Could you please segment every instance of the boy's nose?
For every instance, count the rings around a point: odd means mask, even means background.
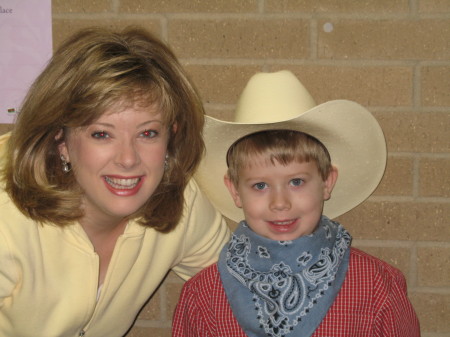
[[[287,194],[282,191],[277,191],[272,194],[272,196],[270,206],[271,209],[275,211],[281,211],[285,210],[290,209],[291,205],[291,203]]]

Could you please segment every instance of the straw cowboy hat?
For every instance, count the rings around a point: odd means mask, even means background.
[[[329,151],[332,163],[338,168],[338,178],[331,197],[324,205],[324,215],[334,218],[352,209],[369,197],[381,180],[384,173],[386,162],[386,145],[383,133],[378,123],[369,111],[357,103],[346,100],[335,100],[317,105],[306,89],[289,70],[272,73],[258,73],[252,77],[243,91],[238,101],[233,122],[220,120],[207,116],[204,132],[206,147],[206,153],[195,176],[197,182],[216,208],[225,216],[236,222],[244,219],[242,210],[236,207],[223,182],[223,177],[227,170],[226,155],[230,146],[239,139],[249,134],[265,130],[278,129],[297,130],[311,135],[320,140]]]

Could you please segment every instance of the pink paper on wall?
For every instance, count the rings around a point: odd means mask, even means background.
[[[51,0],[0,0],[0,123],[13,123],[20,109],[21,104],[31,84],[43,69],[50,58],[52,53],[52,32],[51,9]]]

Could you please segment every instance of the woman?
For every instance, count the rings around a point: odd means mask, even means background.
[[[140,309],[170,269],[186,279],[216,260],[219,250],[228,239],[229,232],[220,214],[215,211],[191,178],[204,149],[201,133],[204,121],[201,102],[173,53],[162,43],[144,31],[131,28],[119,33],[101,29],[89,29],[77,33],[62,45],[30,89],[11,134],[0,137],[0,164],[2,169],[0,199],[0,336],[122,336],[128,330]]]

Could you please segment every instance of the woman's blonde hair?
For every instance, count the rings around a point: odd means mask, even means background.
[[[330,155],[325,146],[317,139],[305,133],[297,131],[280,129],[282,130],[267,130],[251,134],[244,137],[235,142],[229,149],[227,155],[228,175],[235,186],[239,185],[239,170],[251,166],[251,158],[255,156],[262,156],[268,160],[272,164],[278,163],[282,165],[286,165],[292,162],[308,162],[312,161],[316,163],[319,173],[324,181],[328,178],[332,167]]]
[[[65,139],[66,129],[90,125],[107,111],[126,107],[135,104],[147,106],[156,105],[163,114],[163,121],[170,131],[168,147],[169,163],[165,176],[154,193],[138,213],[140,223],[165,233],[175,228],[181,216],[184,204],[184,190],[199,162],[204,150],[202,135],[204,112],[200,98],[172,51],[158,39],[142,29],[130,27],[120,32],[115,32],[101,28],[92,28],[80,31],[67,40],[56,52],[45,69],[32,85],[22,106],[10,138],[6,162],[3,172],[7,191],[17,206],[24,214],[41,223],[52,223],[62,226],[81,218],[83,214],[80,208],[82,193],[72,172],[63,173],[57,146]]]

